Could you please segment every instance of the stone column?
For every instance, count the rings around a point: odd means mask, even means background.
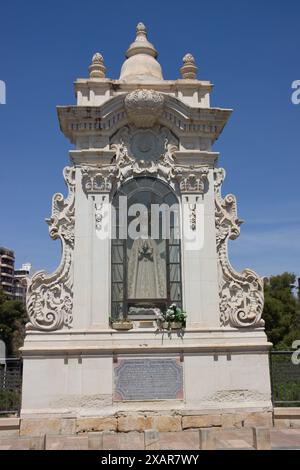
[[[92,292],[91,309],[91,327],[108,328],[109,322],[111,303],[110,299],[111,289],[110,275],[111,245],[110,231],[111,223],[111,208],[109,192],[92,195],[93,209],[93,218],[94,226],[91,239],[92,249],[92,261],[91,265],[92,277],[92,284],[91,288]]]
[[[77,168],[76,195],[76,214],[74,268],[74,299],[74,319],[77,328],[109,328],[110,304],[110,236],[111,214],[110,195],[112,184],[108,174],[95,167],[88,166]]]
[[[216,234],[214,210],[214,194],[213,171],[201,168],[198,175],[193,174],[181,178],[180,186],[181,190],[182,218],[182,262],[184,307],[188,315],[188,325],[198,327],[219,327],[219,295],[217,261],[216,242]]]
[[[82,178],[81,167],[76,167],[76,176],[75,221],[75,234],[74,257],[74,273],[73,296],[73,329],[82,329],[87,328],[90,322],[91,310],[91,296],[92,274],[91,270],[92,252],[91,240],[93,227],[92,222],[92,215],[93,211],[92,200],[87,197],[82,188]]]

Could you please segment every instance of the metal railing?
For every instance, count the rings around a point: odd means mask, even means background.
[[[1,359],[0,357],[0,415],[15,414],[19,414],[21,405],[22,381],[22,360],[18,358],[11,358]]]
[[[300,365],[296,365],[293,360],[294,351],[271,351],[270,356],[270,368],[272,391],[272,395],[273,405],[277,407],[295,407],[300,406]]]

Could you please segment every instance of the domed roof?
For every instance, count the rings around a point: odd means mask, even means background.
[[[153,81],[163,81],[162,70],[160,65],[156,59],[157,55],[157,52],[153,45],[148,41],[147,36],[146,29],[143,23],[139,23],[137,26],[136,37],[135,41],[130,46],[126,53],[126,59],[121,69],[120,80],[123,80],[127,82],[144,81],[150,80]]]

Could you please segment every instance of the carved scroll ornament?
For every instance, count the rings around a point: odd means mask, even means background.
[[[240,227],[243,222],[237,217],[237,204],[234,195],[228,195],[223,199],[221,195],[221,190],[222,184],[225,178],[225,171],[222,169],[216,169],[214,174],[215,178],[215,200],[216,206],[215,210],[217,237],[217,247],[219,263],[220,302],[221,320],[221,326],[225,327],[229,326],[235,328],[255,328],[264,327],[265,322],[262,317],[264,302],[263,280],[254,272],[248,269],[241,273],[237,273],[232,267],[228,258],[228,240],[233,240],[239,237],[240,231]]]
[[[72,323],[73,291],[72,293],[73,281],[73,259],[74,237],[74,220],[75,210],[74,206],[75,196],[75,169],[67,166],[64,170],[64,178],[69,191],[68,197],[65,200],[62,194],[58,194],[54,195],[52,203],[52,214],[51,218],[46,220],[49,226],[49,233],[52,239],[60,239],[62,244],[62,257],[60,265],[56,271],[50,276],[45,272],[38,272],[32,277],[28,286],[26,306],[30,322],[27,325],[27,329],[31,330],[50,331],[58,330],[64,327],[70,328]]]

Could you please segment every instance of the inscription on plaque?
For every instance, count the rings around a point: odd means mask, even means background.
[[[114,401],[134,401],[183,399],[183,367],[179,358],[145,358],[141,359],[120,359],[114,368]]]

